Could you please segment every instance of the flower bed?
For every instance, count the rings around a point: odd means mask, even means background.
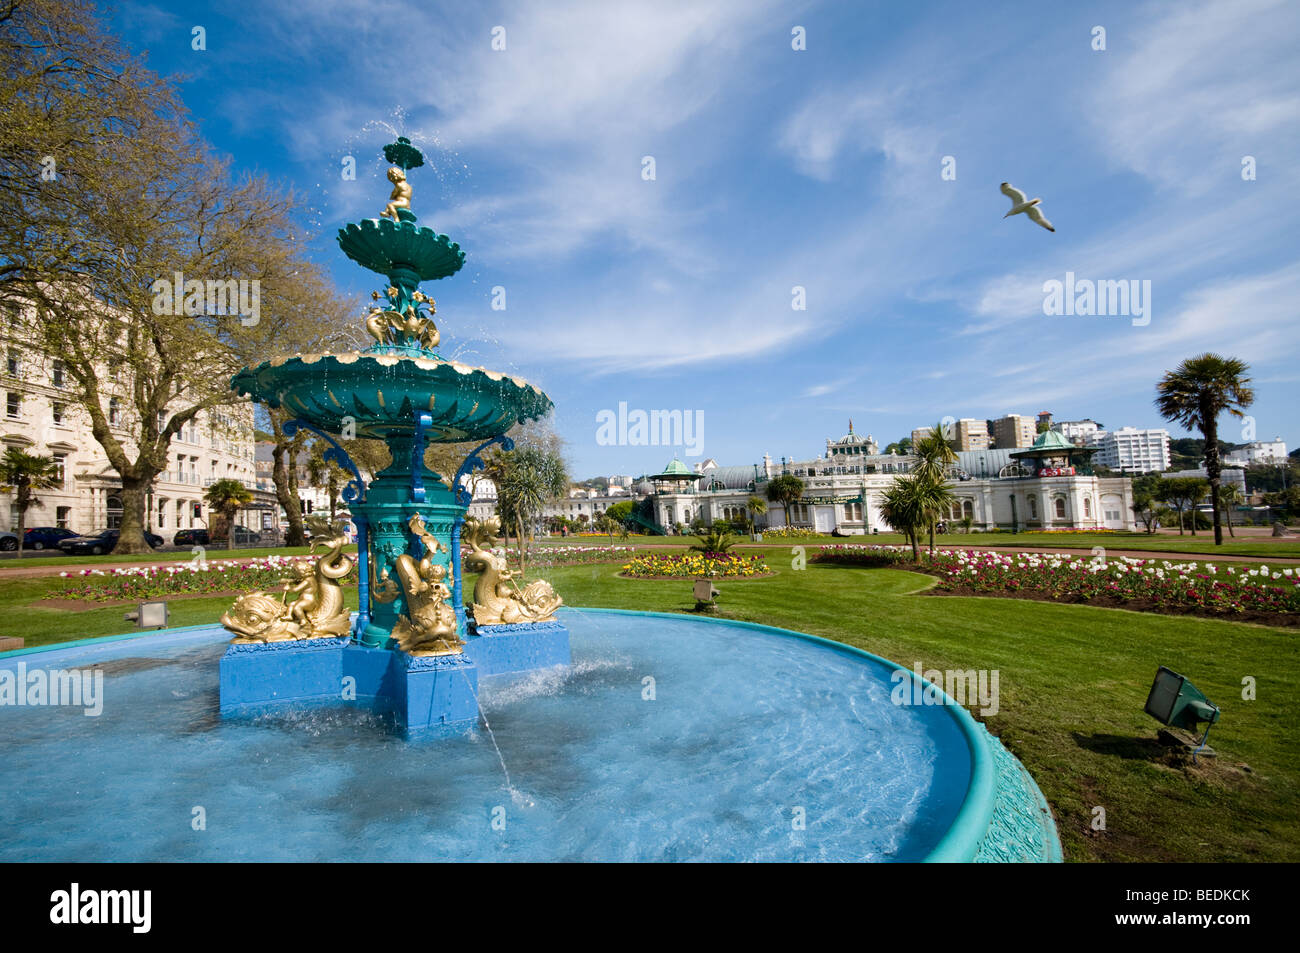
[[[771,570],[760,556],[747,556],[731,553],[710,553],[688,552],[684,553],[649,553],[637,556],[623,566],[621,575],[633,578],[653,578],[734,579],[755,578],[771,574]]]
[[[528,554],[528,567],[552,567],[617,562],[623,561],[635,552],[635,548],[626,546],[546,546],[530,547]],[[518,565],[518,553],[513,547],[507,550],[498,547],[492,551],[499,555],[506,554],[514,567]],[[467,554],[468,550],[462,550],[463,556]]]
[[[123,567],[106,570],[90,569],[60,572],[64,585],[47,593],[44,598],[96,602],[110,602],[148,600],[166,596],[278,589],[291,574],[294,564],[319,558],[311,556],[273,556],[250,560],[194,561],[158,566]],[[342,583],[356,583],[355,570]]]
[[[842,544],[823,546],[809,558],[811,562],[818,562],[844,564],[868,567],[886,567],[912,563],[912,553],[909,547],[880,545]]]
[[[765,541],[770,538],[780,539],[785,538],[813,538],[828,535],[808,528],[796,527],[778,527],[780,528],[758,530],[762,533]]]
[[[1059,600],[1141,602],[1152,608],[1193,608],[1219,613],[1300,613],[1300,572],[1291,568],[1275,571],[1265,565],[1240,567],[1209,562],[1174,562],[1151,559],[1086,557],[1060,554],[1024,553],[1007,554],[988,551],[938,551],[929,567],[940,577],[939,589],[986,593],[1041,593]]]

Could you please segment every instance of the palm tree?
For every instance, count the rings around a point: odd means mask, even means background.
[[[1188,430],[1199,429],[1205,441],[1205,462],[1210,488],[1215,544],[1222,545],[1222,532],[1220,507],[1221,469],[1218,435],[1218,416],[1225,411],[1238,419],[1244,416],[1243,410],[1253,404],[1254,396],[1250,378],[1246,376],[1249,366],[1241,360],[1209,353],[1186,359],[1174,370],[1166,373],[1157,386],[1156,406],[1165,419],[1178,423]]]
[[[949,467],[957,462],[958,458],[943,433],[943,423],[938,423],[914,444],[912,454],[918,458],[911,471],[926,485],[925,497],[928,502],[929,551],[933,556],[935,526],[944,513],[949,510],[954,499],[946,485]]]
[[[563,460],[558,454],[535,447],[524,447],[505,453],[494,455],[484,471],[497,487],[498,506],[505,526],[514,526],[522,574],[526,564],[526,530],[540,514],[546,503],[563,495],[569,483]],[[583,513],[578,520],[585,523],[589,517]]]
[[[1220,487],[1219,498],[1224,507],[1224,512],[1227,518],[1227,525],[1230,535],[1235,537],[1232,522],[1232,510],[1244,500],[1240,489],[1235,484],[1228,484]]]
[[[13,488],[15,495],[14,501],[18,516],[16,531],[18,542],[18,553],[21,558],[24,544],[26,514],[29,507],[40,502],[33,494],[33,490],[54,488],[62,485],[62,473],[51,457],[30,454],[10,446],[0,460],[0,483]]]
[[[691,550],[707,554],[712,553],[727,553],[737,541],[723,529],[717,526],[712,526],[697,535],[699,542],[691,546]]]
[[[241,481],[227,478],[217,480],[209,486],[205,492],[205,501],[221,518],[218,526],[213,528],[212,542],[217,542],[224,530],[228,549],[234,549],[234,521],[239,509],[254,500],[253,495]]]
[[[750,535],[753,536],[755,531],[755,517],[767,513],[767,504],[762,498],[756,495],[751,495],[748,499],[746,505],[746,511],[748,515],[748,519]]]
[[[769,501],[780,503],[784,508],[786,516],[786,525],[792,526],[793,522],[790,516],[792,506],[801,499],[804,491],[804,482],[791,474],[784,474],[774,478],[767,483],[766,496]]]
[[[924,481],[915,474],[897,476],[881,496],[881,514],[886,523],[896,531],[903,533],[912,547],[915,562],[920,562],[919,531],[927,521],[926,502],[926,487]]]

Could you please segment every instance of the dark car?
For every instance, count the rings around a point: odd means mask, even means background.
[[[121,531],[115,528],[103,530],[97,533],[83,536],[74,536],[60,541],[58,545],[62,552],[75,555],[98,555],[111,552],[117,544]],[[164,541],[160,536],[146,531],[144,535],[146,541],[152,549],[163,545]]]
[[[254,531],[241,526],[235,526],[233,529],[234,540],[236,545],[245,544],[252,544],[260,542],[262,537],[260,532]]]
[[[48,548],[57,548],[61,540],[77,536],[74,531],[59,527],[35,527],[24,530],[24,549],[41,550]]]
[[[195,545],[203,545],[205,546],[210,544],[210,535],[208,529],[204,528],[189,529],[183,530],[176,533],[173,539],[173,544],[178,546]]]

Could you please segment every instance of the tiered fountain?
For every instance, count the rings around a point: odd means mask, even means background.
[[[470,522],[465,535],[473,547],[471,562],[481,573],[469,611],[462,604],[460,539],[470,496],[464,477],[483,464],[480,454],[494,443],[511,450],[510,427],[548,414],[554,405],[544,393],[521,379],[441,358],[434,301],[418,288],[420,283],[448,277],[463,267],[464,253],[447,236],[417,225],[406,173],[424,164],[422,154],[404,138],[383,148],[394,190],[381,216],[341,228],[337,240],[348,258],[388,279],[364,323],[374,342],[366,351],[278,358],[236,373],[231,388],[273,408],[286,408],[297,416],[284,428],[287,435],[305,428],[332,445],[326,455],[354,476],[343,493],[357,527],[360,612],[351,619],[338,581],[354,568],[341,536],[324,541],[324,555],[300,567],[280,598],[261,592],[242,596],[221,620],[236,635],[221,664],[221,709],[227,713],[292,702],[365,704],[392,714],[403,729],[467,725],[477,717],[477,677],[569,663],[569,632],[553,618],[560,601],[542,579],[520,589],[502,558],[492,552],[496,521]],[[383,439],[393,461],[367,485],[333,434]],[[427,469],[423,459],[427,443],[483,441],[449,480]]]

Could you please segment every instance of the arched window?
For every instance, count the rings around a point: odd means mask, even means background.
[[[1091,518],[1092,514],[1091,497],[1085,496],[1083,500],[1083,509],[1085,518]]]
[[[109,495],[106,500],[106,522],[107,528],[119,528],[121,524],[123,508],[120,496]]]
[[[1037,519],[1038,517],[1036,496],[1030,495],[1028,498],[1029,514],[1031,519]]]
[[[969,499],[965,499],[962,504],[963,516],[973,518],[973,501]]]
[[[1066,506],[1064,498],[1058,497],[1055,501],[1054,507],[1056,517],[1063,519],[1066,517]]]

